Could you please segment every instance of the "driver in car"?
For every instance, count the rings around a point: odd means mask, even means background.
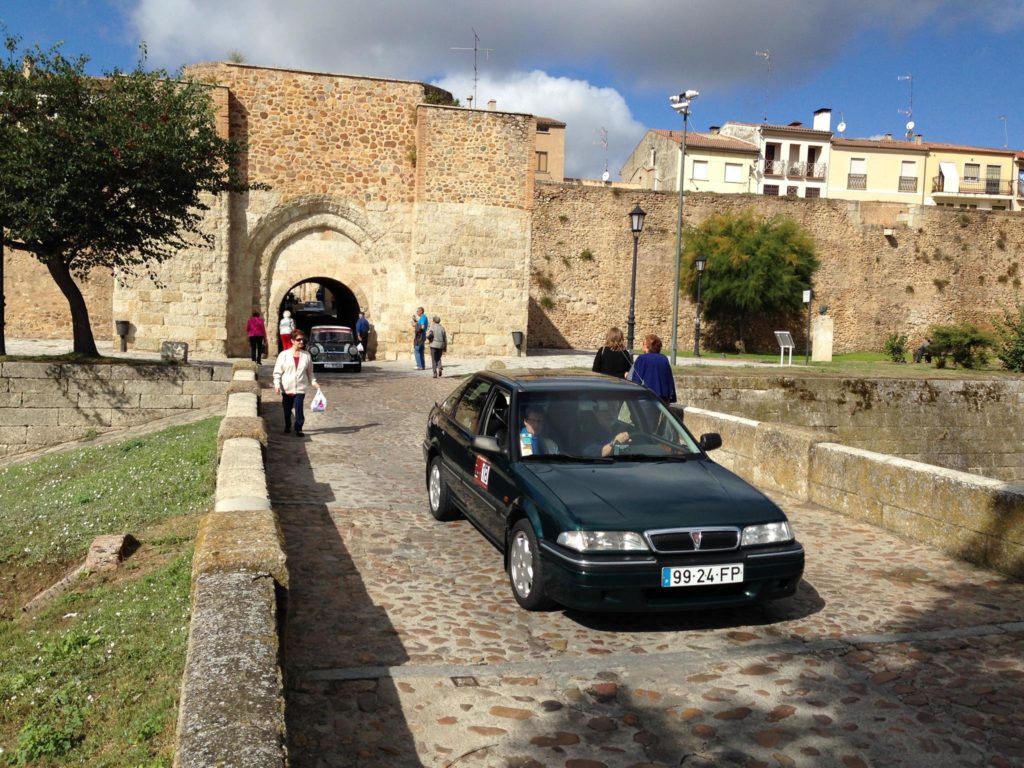
[[[628,445],[631,441],[631,436],[627,425],[619,420],[621,403],[617,401],[600,400],[595,402],[593,412],[596,417],[596,422],[591,425],[591,433],[584,438],[584,455],[606,457],[612,456],[616,451],[617,446]]]

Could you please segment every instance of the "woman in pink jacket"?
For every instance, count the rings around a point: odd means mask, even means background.
[[[273,378],[275,392],[281,395],[284,414],[284,433],[290,433],[294,415],[294,428],[296,437],[303,437],[304,414],[303,409],[305,393],[309,387],[321,388],[313,374],[313,365],[311,357],[305,350],[305,332],[296,328],[291,334],[292,347],[284,350],[278,356],[274,367]]]

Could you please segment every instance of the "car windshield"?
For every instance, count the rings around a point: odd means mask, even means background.
[[[324,331],[326,330],[315,330],[312,335],[313,342],[330,343],[352,342],[354,339],[352,332],[348,330],[339,330]]]
[[[690,435],[660,399],[645,391],[634,393],[587,391],[583,392],[529,393],[520,398],[517,427],[519,456],[524,459],[561,457],[559,460],[578,458],[594,460],[607,459],[631,461],[676,460],[699,455],[700,449]]]

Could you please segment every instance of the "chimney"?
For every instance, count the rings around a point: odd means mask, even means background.
[[[885,134],[884,135],[883,140],[888,141],[892,141],[893,136],[892,133],[887,133]]]
[[[831,132],[831,108],[820,108],[813,113],[813,130]]]
[[[709,132],[713,135],[719,135],[720,133],[720,126],[719,126],[714,125],[709,127]]]
[[[914,143],[921,145],[923,142],[923,135],[919,133],[914,135]]]
[[[487,106],[488,110],[493,111],[497,110],[496,109],[496,100],[492,99],[487,102]]]

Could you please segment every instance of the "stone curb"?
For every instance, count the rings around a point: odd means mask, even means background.
[[[200,523],[193,562],[192,581],[192,616],[179,711],[175,764],[179,768],[197,768],[214,765],[265,768],[283,768],[287,763],[283,690],[278,631],[289,579],[281,529],[268,497],[264,456],[268,438],[264,421],[258,415],[259,391],[254,363],[235,363],[226,413],[218,432],[218,469],[215,507]]]

